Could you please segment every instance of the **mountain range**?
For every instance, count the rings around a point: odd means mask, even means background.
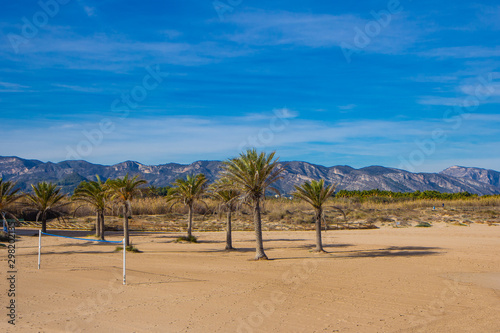
[[[487,195],[500,194],[500,172],[480,168],[453,166],[438,173],[414,173],[398,169],[379,166],[372,166],[356,169],[349,166],[337,166],[327,167],[299,161],[281,162],[285,168],[282,179],[277,182],[276,186],[282,194],[290,194],[294,189],[294,185],[298,185],[308,180],[324,178],[326,182],[337,184],[337,189],[356,190],[364,190],[375,189],[402,192],[433,190],[452,193],[465,191],[481,195]],[[56,163],[24,159],[17,157],[0,157],[0,178],[13,181],[24,191],[29,191],[30,185],[42,181],[48,181],[55,182],[62,187],[65,192],[72,192],[81,181],[88,180],[95,180],[97,175],[104,180],[110,178],[122,177],[126,174],[137,175],[148,181],[149,185],[160,186],[170,185],[176,179],[190,174],[203,173],[211,182],[216,179],[220,171],[222,162],[218,161],[198,161],[188,165],[173,163],[158,165],[145,165],[132,161],[128,161],[109,166],[89,163],[81,160],[77,161],[73,160]]]

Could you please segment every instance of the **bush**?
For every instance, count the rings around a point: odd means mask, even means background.
[[[141,253],[141,251],[137,248],[132,245],[130,245],[126,247],[126,249],[128,252]],[[123,247],[119,247],[121,246],[115,248],[115,252],[122,251],[123,249]]]
[[[0,231],[0,242],[9,242],[9,238],[8,234],[2,231]]]
[[[428,222],[418,222],[420,223],[415,226],[418,227],[433,227],[431,226],[433,225]]]
[[[180,237],[175,240],[175,242],[186,242],[197,243],[197,238],[195,236],[191,235],[190,237],[184,236]]]

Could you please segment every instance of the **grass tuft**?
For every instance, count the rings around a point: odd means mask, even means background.
[[[143,251],[141,251],[137,248],[132,245],[130,245],[126,247],[126,250],[129,252],[140,253]],[[115,248],[115,252],[118,252],[123,250],[123,247],[119,246]]]
[[[195,236],[191,235],[190,237],[186,236],[183,236],[176,239],[175,242],[183,242],[198,243],[197,238]]]
[[[2,231],[0,231],[0,242],[9,242],[9,238],[8,234]]]

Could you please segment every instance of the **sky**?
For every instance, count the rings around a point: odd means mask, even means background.
[[[144,164],[189,163],[199,160],[226,160],[249,148],[268,152],[275,151],[282,161],[298,160],[326,166],[347,165],[358,168],[373,165],[399,168],[415,172],[437,172],[453,165],[500,170],[500,6],[497,1],[336,1],[285,1],[225,0],[216,1],[44,0],[3,2],[0,14],[0,120],[1,124],[0,155],[57,162],[70,159],[110,165],[130,159]]]

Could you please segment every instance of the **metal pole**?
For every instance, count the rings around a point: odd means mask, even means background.
[[[123,242],[123,285],[127,284],[126,283],[126,252],[127,250],[125,245],[125,241],[126,239],[124,237]]]
[[[43,231],[39,230],[39,238],[38,255],[38,269],[40,269],[41,257],[41,238],[42,232]]]

